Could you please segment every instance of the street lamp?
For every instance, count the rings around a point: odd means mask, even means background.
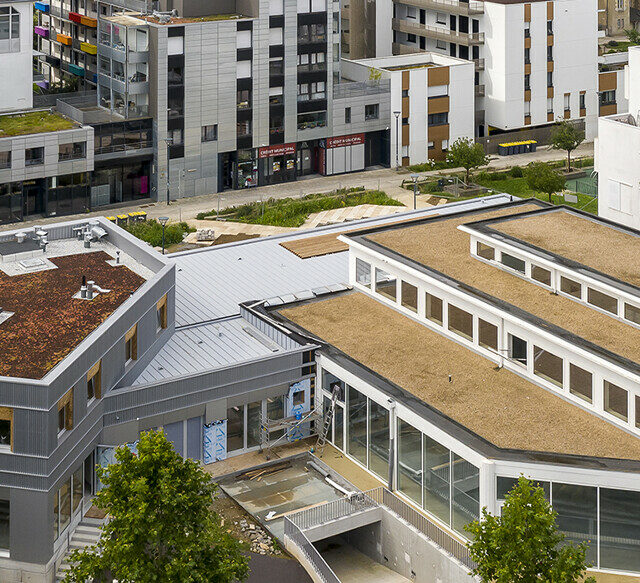
[[[165,228],[167,223],[169,219],[169,217],[163,216],[158,218],[158,220],[162,226],[162,253],[164,256],[165,252]]]
[[[419,175],[414,173],[411,177],[413,181],[413,209],[416,210],[417,206],[417,190]]]
[[[399,143],[399,117],[402,113],[399,111],[394,111],[393,113],[395,117],[396,123],[396,139],[395,158],[396,162],[395,166],[397,172],[399,165],[399,157],[398,153]]]

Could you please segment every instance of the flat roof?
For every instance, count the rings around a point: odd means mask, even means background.
[[[355,292],[323,300],[318,300],[279,310],[281,315],[335,347],[363,365],[399,386],[425,403],[500,448],[608,458],[640,460],[640,439],[519,376],[505,369],[497,370],[493,362],[362,293]]]
[[[469,248],[469,234],[459,230],[458,226],[477,221],[511,215],[540,209],[541,205],[533,201],[509,204],[499,210],[473,210],[450,217],[442,217],[424,220],[415,225],[383,228],[377,231],[354,236],[356,240],[381,246],[382,251],[386,250],[400,259],[406,258],[468,287],[468,293],[475,294],[476,290],[488,295],[505,304],[506,310],[512,305],[536,320],[542,320],[586,341],[585,347],[589,348],[587,343],[603,349],[598,352],[610,359],[605,351],[626,359],[627,365],[636,368],[640,360],[640,330],[596,310],[559,295],[550,294],[547,290],[495,266],[487,264],[471,256]]]
[[[80,127],[80,125],[69,119],[55,112],[47,110],[39,110],[20,113],[6,114],[0,115],[0,138],[66,130],[72,129]]]
[[[0,319],[0,376],[39,379],[49,372],[135,292],[154,273],[121,251],[121,264],[115,266],[116,246],[104,241],[92,243],[91,249],[85,249],[82,242],[74,238],[50,241],[46,253],[32,251],[30,246],[25,246],[25,258],[16,257],[12,262],[8,256],[0,257],[0,304],[6,317]],[[80,291],[83,275],[104,290],[91,300],[74,298]]]
[[[437,52],[420,52],[411,54],[380,57],[353,60],[354,63],[387,70],[399,70],[426,67],[469,65],[470,61]]]
[[[605,274],[636,286],[640,286],[640,234],[620,226],[616,226],[593,217],[580,214],[566,208],[556,208],[537,212],[525,217],[511,218],[489,223],[492,229],[559,256],[564,257]]]

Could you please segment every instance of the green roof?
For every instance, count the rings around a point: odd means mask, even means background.
[[[58,131],[71,129],[78,126],[74,122],[56,113],[48,111],[32,111],[25,113],[0,115],[0,137],[6,137],[39,133]]]

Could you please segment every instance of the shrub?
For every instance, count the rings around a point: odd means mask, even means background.
[[[510,169],[510,173],[511,177],[516,178],[522,178],[524,174],[522,168],[518,166],[514,166],[514,167]]]
[[[616,47],[618,46],[618,42],[615,40],[610,40],[607,44],[607,46],[612,47]]]
[[[138,238],[146,242],[155,247],[162,246],[162,225],[154,219],[126,226],[126,230]],[[165,228],[165,246],[182,242],[185,234],[196,230],[189,227],[186,222],[168,224]]]
[[[506,180],[508,176],[507,177],[507,173],[501,172],[490,172],[488,173],[487,174],[487,179],[490,180],[495,181],[499,181]]]

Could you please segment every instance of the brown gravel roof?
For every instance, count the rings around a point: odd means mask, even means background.
[[[497,370],[492,362],[369,297],[360,293],[345,295],[281,310],[282,315],[339,349],[362,364],[403,388],[423,401],[499,447],[504,448],[611,458],[640,460],[640,439],[635,437],[544,389],[505,369]],[[453,383],[448,382],[448,374],[453,374]]]
[[[112,257],[102,251],[54,258],[50,260],[59,268],[50,270],[10,277],[0,271],[0,307],[15,314],[0,325],[0,376],[40,379],[69,353],[123,303],[146,280],[124,266],[113,267],[105,262]],[[73,299],[73,295],[79,292],[83,275],[100,287],[111,291],[105,294],[100,294],[91,301]]]
[[[378,232],[367,236],[371,240],[418,262],[488,294],[509,303],[618,355],[640,364],[640,330],[589,307],[562,296],[553,294],[543,288],[506,271],[473,258],[469,251],[469,235],[457,229],[461,224],[540,209],[534,205],[523,205],[497,211],[472,213],[437,221],[427,221],[419,225]],[[559,231],[558,238],[569,234]]]
[[[572,213],[563,209],[547,212],[514,220],[510,220],[491,225],[496,230],[556,254],[575,261],[633,285],[640,285],[640,237]]]

